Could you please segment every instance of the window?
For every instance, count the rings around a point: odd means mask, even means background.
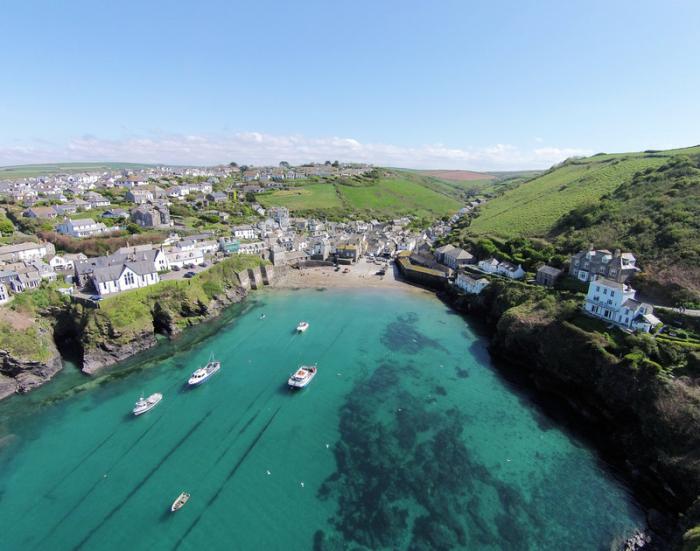
[[[597,285],[596,287],[596,291],[599,292],[600,292],[600,286]]]
[[[614,291],[611,291],[610,296],[613,297],[614,297],[614,293],[615,295]]]
[[[608,294],[608,289],[606,288],[603,289],[603,294],[606,295]]]
[[[127,272],[125,275],[124,280],[126,285],[133,285],[134,283],[134,276],[132,272]]]

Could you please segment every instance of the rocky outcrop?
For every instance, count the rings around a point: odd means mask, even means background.
[[[246,295],[246,291],[239,287],[232,287],[215,296],[208,304],[198,301],[155,300],[151,312],[152,322],[139,330],[118,330],[108,315],[99,309],[87,311],[87,318],[81,322],[82,370],[89,375],[101,369],[127,359],[156,345],[157,341],[157,333],[173,338],[182,332],[183,328],[210,320],[218,316],[227,307],[242,300]]]
[[[14,356],[10,351],[0,350],[0,400],[16,392],[25,393],[47,382],[62,369],[62,360],[57,349],[53,346],[49,358],[44,361],[29,360]]]

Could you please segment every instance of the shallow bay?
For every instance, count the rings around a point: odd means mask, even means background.
[[[352,547],[374,549],[601,549],[642,524],[642,514],[625,488],[584,444],[552,423],[542,422],[542,415],[527,397],[503,382],[490,365],[485,341],[434,297],[405,291],[267,291],[252,295],[238,313],[212,326],[215,334],[168,344],[88,383],[71,373],[26,397],[15,397],[0,404],[0,512],[3,525],[3,549],[338,549]],[[200,388],[184,389],[188,374],[207,360],[211,351],[223,362],[222,370]],[[319,372],[309,388],[293,394],[284,387],[287,376],[300,364],[318,363]],[[140,393],[163,392],[163,403],[136,419],[129,413]],[[175,515],[168,506],[183,489],[193,494],[189,504]],[[311,328],[300,336],[293,329],[302,318]]]

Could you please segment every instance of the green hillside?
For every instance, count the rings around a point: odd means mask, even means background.
[[[287,189],[259,195],[258,198],[263,206],[285,206],[298,215],[316,215],[330,217],[339,217],[352,215],[370,218],[390,218],[405,215],[433,218],[454,213],[464,205],[456,196],[453,190],[436,179],[404,171],[377,169],[368,175],[348,178],[332,179],[296,185]]]
[[[591,242],[611,248],[620,248],[633,251],[643,262],[644,273],[642,277],[668,287],[675,287],[677,297],[682,289],[700,292],[700,149],[696,155],[679,155],[666,160],[660,167],[646,169],[623,183],[613,192],[603,197],[601,201],[592,205],[585,205],[573,210],[562,218],[554,229],[555,242],[567,250],[581,249]]]
[[[27,178],[60,173],[72,173],[99,170],[112,170],[127,169],[134,170],[151,167],[155,165],[151,165],[132,163],[122,163],[100,162],[91,163],[87,162],[83,163],[67,163],[45,164],[21,165],[0,167],[0,180],[5,179],[14,179]]]
[[[593,204],[622,184],[631,180],[635,173],[646,169],[659,167],[675,155],[700,153],[700,147],[676,150],[621,154],[600,154],[589,158],[569,160],[530,180],[523,183],[486,204],[471,224],[470,233],[477,235],[491,235],[503,237],[528,236],[546,236],[554,227],[559,219],[573,209]]]

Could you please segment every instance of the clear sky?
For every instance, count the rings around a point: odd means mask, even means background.
[[[59,1],[5,0],[0,5],[0,165],[75,160],[105,160],[191,163],[356,160],[388,165],[438,168],[499,169],[545,167],[570,155],[694,145],[700,143],[700,4],[697,0],[481,1],[306,0],[286,1]]]

